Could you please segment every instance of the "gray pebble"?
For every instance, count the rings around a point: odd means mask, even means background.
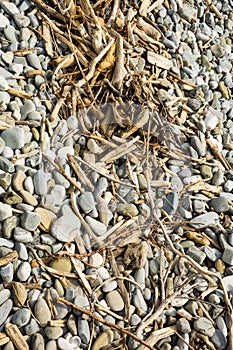
[[[110,291],[112,292],[107,293],[106,297],[106,301],[112,311],[118,312],[122,310],[123,310],[124,306],[124,302],[122,297],[118,291],[116,290]]]
[[[34,68],[40,70],[42,70],[41,64],[39,59],[37,55],[35,53],[31,53],[27,55],[27,59],[30,65]]]
[[[9,24],[6,28],[5,26],[4,33],[4,34],[7,40],[8,40],[12,43],[16,43],[17,41],[15,30],[14,26],[10,25]]]
[[[34,318],[32,317],[28,324],[25,326],[25,330],[26,334],[30,336],[38,332],[41,328]]]
[[[215,332],[215,328],[213,326],[211,322],[208,318],[204,317],[199,317],[198,319],[194,321],[194,329],[203,334],[209,336],[207,337],[211,337],[213,336]]]
[[[211,208],[212,206],[215,211],[215,212],[220,213],[225,212],[229,210],[229,206],[228,201],[226,197],[216,197],[218,198],[213,198],[209,201],[209,205]]]
[[[181,318],[176,322],[177,328],[181,333],[190,333],[191,331],[191,327],[189,322],[185,318]]]
[[[14,230],[14,239],[19,242],[24,243],[31,243],[33,242],[33,238],[32,233],[20,227],[16,227]]]
[[[1,13],[0,14],[0,30],[2,30],[6,28],[10,23],[8,18]]]
[[[44,336],[43,338],[42,334],[38,333],[32,336],[31,342],[32,348],[30,349],[35,350],[43,350],[45,349],[45,345]]]
[[[221,330],[217,329],[216,329],[214,334],[211,338],[212,343],[215,345],[216,349],[226,349],[226,348],[228,344],[228,342],[226,336],[224,336],[223,332]]]
[[[141,321],[141,317],[140,317],[136,314],[135,313],[131,315],[130,320],[130,324],[133,326],[135,326],[141,323],[142,319]]]
[[[32,212],[26,211],[21,217],[21,224],[23,228],[29,231],[33,231],[37,228],[40,223],[40,215],[34,212]]]
[[[53,327],[51,326],[47,326],[46,328],[45,326],[44,332],[45,330],[45,335],[46,335],[48,339],[53,340],[57,339],[62,336],[63,332],[62,328],[58,326]]]
[[[27,325],[31,317],[31,312],[30,310],[26,308],[23,308],[16,311],[12,318],[12,323],[18,325],[16,326],[21,327]]]
[[[12,209],[10,205],[2,203],[0,203],[0,221],[3,221],[12,216]]]
[[[9,299],[11,294],[9,289],[4,289],[0,291],[0,305],[1,305],[8,299]]]
[[[22,282],[23,282],[27,281],[31,273],[31,264],[30,266],[29,262],[25,261],[21,263],[18,269],[17,274],[18,279]]]
[[[209,225],[217,226],[219,223],[219,217],[217,213],[215,212],[210,212],[203,214],[199,215],[194,218],[190,220],[191,225],[194,227],[200,228],[204,226],[211,226]]]
[[[146,312],[148,307],[147,306],[147,305],[140,290],[137,288],[136,288],[133,294],[133,303],[135,307],[139,310],[143,312]]]
[[[36,318],[39,322],[41,326],[45,326],[50,319],[51,321],[51,313],[49,308],[48,305],[44,299],[39,299],[35,304],[34,309],[34,313]]]
[[[83,319],[79,317],[78,322],[78,326],[79,336],[81,339],[83,343],[88,344],[90,340],[90,329],[88,321]]]
[[[6,265],[5,265],[0,268],[0,274],[2,278],[3,282],[9,283],[12,282],[14,273],[13,265],[14,264],[10,263]]]
[[[5,142],[6,146],[8,146],[13,149],[21,149],[24,145],[24,132],[22,128],[18,127],[11,127],[13,128],[9,128],[3,131],[1,135],[2,138]]]
[[[0,309],[0,326],[4,323],[11,311],[13,304],[12,300],[10,299],[7,300],[3,303],[1,304]]]
[[[206,258],[206,254],[198,248],[196,246],[192,246],[188,248],[186,252],[188,256],[189,255],[192,258],[197,262],[200,264],[202,264],[205,258]]]

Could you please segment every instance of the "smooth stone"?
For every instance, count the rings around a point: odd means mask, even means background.
[[[217,329],[216,329],[214,334],[211,338],[212,343],[213,343],[217,350],[218,349],[226,349],[226,348],[228,344],[228,342],[226,337],[221,330]]]
[[[12,216],[5,220],[4,219],[3,226],[3,233],[5,238],[7,239],[11,238],[14,228],[16,228],[19,223],[19,218],[16,216]]]
[[[28,211],[21,215],[21,224],[23,228],[29,231],[33,231],[39,226],[40,222],[40,215],[37,213]]]
[[[52,327],[54,326],[48,326],[44,328],[45,335],[46,335],[48,339],[53,340],[57,339],[62,336],[63,332],[63,331],[62,327],[56,326]]]
[[[15,242],[15,249],[17,252],[19,256],[19,259],[24,261],[28,260],[28,254],[27,249],[25,245],[25,244],[19,242]]]
[[[34,186],[33,182],[32,177],[28,176],[25,180],[24,182],[24,186],[25,190],[32,194],[34,193]]]
[[[8,89],[9,87],[9,85],[7,81],[4,77],[0,77],[0,90],[4,91]]]
[[[191,328],[190,324],[187,319],[186,319],[182,317],[183,318],[181,318],[176,322],[177,328],[181,333],[189,333],[191,332]]]
[[[39,333],[37,333],[33,335],[31,340],[32,350],[44,350],[45,348],[45,343],[43,335]]]
[[[31,243],[33,242],[33,238],[32,233],[20,227],[16,227],[14,230],[14,240],[15,240],[22,243]]]
[[[112,292],[107,293],[106,297],[106,301],[112,311],[118,312],[124,309],[124,302],[121,295],[120,294],[117,290],[110,291]]]
[[[34,174],[33,179],[33,180],[35,191],[35,193],[38,195],[44,195],[47,193],[48,187],[47,183],[48,181],[48,174],[46,174],[43,170],[39,170]]]
[[[10,283],[12,282],[14,273],[13,266],[13,265],[14,264],[10,263],[6,265],[5,265],[0,268],[0,274],[2,278],[3,282]]]
[[[0,291],[0,305],[2,305],[6,300],[10,298],[11,294],[10,290],[8,289],[4,289]]]
[[[178,207],[179,202],[178,193],[174,192],[172,192],[167,195],[165,200],[164,201],[164,207],[163,207],[165,211],[166,211],[168,215],[174,215]]]
[[[211,226],[209,225],[218,226],[219,224],[219,215],[215,212],[210,212],[203,214],[199,215],[194,218],[190,220],[191,226],[198,228],[201,228],[205,226]]]
[[[15,171],[15,167],[13,163],[9,160],[6,158],[2,156],[0,156],[0,169],[4,171],[5,172],[13,173]]]
[[[91,255],[89,259],[89,261],[90,265],[94,266],[96,268],[100,267],[101,265],[102,267],[103,262],[103,258],[101,254],[100,253],[96,253],[92,255]]]
[[[116,281],[113,280],[113,281],[106,282],[103,286],[102,288],[103,292],[107,293],[116,289],[117,289],[118,286]]]
[[[0,136],[0,155],[2,153],[5,147],[5,142]]]
[[[49,308],[48,305],[44,299],[38,299],[40,300],[36,301],[34,308],[34,313],[36,318],[42,327],[46,325],[51,319],[52,316]]]
[[[62,350],[72,350],[74,349],[72,345],[69,341],[64,338],[61,337],[57,339],[57,344],[59,349]]]
[[[143,296],[141,292],[138,288],[136,288],[133,294],[133,303],[135,307],[139,310],[144,313],[147,311],[148,307]]]
[[[5,204],[13,205],[16,204],[22,203],[22,199],[16,192],[12,190],[9,190],[3,194],[2,199]]]
[[[177,344],[179,350],[189,350],[189,344],[190,338],[188,333],[184,333],[183,335],[182,333],[182,338],[179,338]]]
[[[60,185],[55,185],[52,189],[50,193],[50,194],[53,198],[54,204],[57,206],[61,206],[63,203],[66,197],[66,191],[64,187]]]
[[[26,100],[26,101],[23,106],[22,105],[20,109],[22,120],[28,119],[27,118],[27,116],[32,112],[36,110],[36,107],[34,103],[30,100]]]
[[[18,327],[22,327],[26,325],[27,325],[30,320],[31,316],[31,312],[30,310],[26,308],[22,308],[22,309],[17,310],[14,314],[11,321],[12,323],[17,325]]]
[[[215,261],[215,267],[218,272],[222,274],[220,275],[223,275],[225,271],[225,265],[223,261],[224,260],[218,259]],[[225,249],[224,254],[226,251]],[[232,256],[232,251],[231,254]]]
[[[78,331],[79,336],[83,343],[88,344],[90,340],[90,329],[88,321],[84,319],[79,318],[78,321]]]
[[[28,324],[25,327],[25,333],[30,336],[31,335],[32,335],[40,331],[41,328],[34,318],[32,317]]]
[[[0,76],[4,77],[5,78],[11,78],[12,74],[7,70],[1,67],[0,68]]]
[[[49,341],[48,341],[46,345],[45,350],[58,350],[57,344],[55,340],[51,340]]]
[[[201,103],[199,99],[195,98],[188,98],[187,105],[187,106],[191,108],[192,110],[197,111],[200,109],[201,105]]]
[[[40,61],[38,57],[35,53],[31,53],[27,55],[27,59],[30,65],[34,68],[40,70],[42,70],[42,67]]]
[[[193,3],[186,2],[188,3],[184,3],[182,7],[179,9],[179,13],[181,17],[185,19],[186,21],[191,22],[196,20],[197,18],[197,8],[191,5]]]
[[[198,248],[196,246],[192,246],[188,248],[186,252],[187,254],[188,255],[193,259],[200,264],[202,264],[205,258],[206,258],[206,254]]]
[[[209,202],[209,206],[212,207],[213,207],[214,211],[218,213],[227,212],[229,210],[229,206],[228,201],[226,197],[218,197],[216,198],[212,198]]]
[[[105,280],[111,277],[111,276],[108,270],[103,266],[102,266],[98,268],[97,271],[98,274],[102,280]]]
[[[217,117],[218,116],[213,115],[212,113],[208,113],[205,118],[204,120],[206,127],[207,130],[214,130],[217,125],[219,121]]]
[[[86,296],[83,296],[80,295],[76,296],[74,300],[74,304],[80,307],[88,309],[87,308],[89,309],[89,302]]]
[[[181,191],[182,191],[183,187],[183,183],[179,176],[173,176],[171,180],[171,189],[173,192],[177,192],[177,193]]]
[[[15,189],[15,190],[19,191],[23,190],[23,183],[26,178],[25,172],[19,169],[18,169],[14,175],[13,174],[13,178],[12,182],[13,186]]]
[[[9,248],[13,248],[14,246],[14,242],[11,240],[0,237],[0,246],[8,247]]]
[[[0,203],[0,221],[3,221],[9,218],[13,215],[12,209],[10,205],[2,203]]]
[[[0,30],[2,30],[6,28],[8,26],[9,26],[10,23],[8,18],[1,13],[0,14]]]
[[[201,165],[200,170],[200,172],[202,176],[204,179],[208,178],[212,178],[213,174],[212,173],[212,168],[209,166],[205,165]]]
[[[206,143],[203,133],[202,135],[201,133],[200,138],[196,136],[191,137],[191,145],[196,151],[199,155],[201,157],[203,157],[205,155],[206,151]]]
[[[136,314],[132,314],[130,320],[130,324],[133,326],[135,326],[141,323],[142,319],[141,321],[141,317]]]
[[[68,159],[67,158],[67,154],[74,155],[74,148],[70,146],[64,146],[66,147],[62,147],[58,150],[57,154],[59,158],[59,159],[64,160]]]
[[[99,350],[105,346],[113,342],[114,338],[114,332],[112,330],[108,329],[106,330],[98,336],[94,343],[92,347],[92,350]]]
[[[5,12],[11,16],[13,16],[15,14],[19,13],[19,10],[15,4],[16,3],[6,1],[2,1],[1,4],[1,6]]]
[[[84,193],[80,195],[77,199],[77,201],[79,205],[86,215],[87,214],[95,210],[95,202],[93,194],[90,192],[84,192]]]
[[[10,313],[13,306],[13,303],[11,299],[7,299],[6,301],[1,304],[0,309],[0,326],[4,323]]]
[[[0,173],[0,186],[3,187],[4,190],[7,190],[9,187],[11,183],[11,177],[9,173],[7,173],[3,172],[5,173]]]
[[[218,316],[215,320],[217,326],[219,330],[221,330],[224,336],[227,337],[228,333],[228,331],[226,323],[223,317],[224,316]],[[220,301],[219,302],[220,304]]]
[[[97,220],[87,215],[85,218],[85,220],[89,225],[93,232],[98,236],[100,236],[104,234],[107,230],[107,228],[104,224]]]
[[[8,159],[11,159],[14,155],[14,150],[9,147],[10,146],[5,146],[3,151],[2,152],[2,156]]]
[[[47,209],[41,207],[37,207],[34,212],[40,215],[40,223],[43,227],[43,230],[47,232],[50,232],[51,226],[52,224],[57,218],[56,214],[55,214],[51,211]]]
[[[214,262],[218,259],[220,259],[222,257],[222,253],[218,250],[216,248],[208,247],[210,246],[205,246],[204,249],[204,251],[208,259]]]
[[[2,139],[5,141],[6,146],[8,146],[13,149],[21,149],[24,145],[24,137],[25,135],[23,129],[19,127],[11,127],[13,128],[9,128],[3,131],[1,134]]]
[[[134,217],[138,215],[139,213],[137,207],[133,204],[119,204],[117,208],[118,213],[124,216]]]
[[[65,257],[61,257],[57,259],[52,261],[50,264],[50,268],[51,267],[54,269],[59,271],[70,272],[72,267],[71,263],[69,259]]]
[[[14,15],[14,20],[16,24],[19,28],[26,27],[28,27],[30,24],[30,19],[26,16],[20,13]]]
[[[64,215],[59,218],[52,223],[51,230],[51,234],[57,239],[62,242],[73,241],[75,237],[79,234],[79,230],[81,225],[79,220],[77,216],[71,211],[66,215]]]
[[[217,43],[215,44],[210,46],[211,51],[216,58],[219,58],[223,56],[225,52],[223,46],[221,44]]]
[[[204,317],[199,317],[198,319],[194,321],[194,329],[202,334],[209,336],[207,337],[211,337],[213,336],[215,332],[215,328],[213,326],[211,322],[208,318]]]
[[[25,261],[21,263],[18,269],[17,274],[18,279],[22,282],[23,282],[27,281],[30,276],[31,272],[31,264],[30,266],[29,262]]]
[[[8,26],[4,28],[4,35],[9,42],[12,43],[17,43],[16,32],[14,26],[10,25],[8,25]]]

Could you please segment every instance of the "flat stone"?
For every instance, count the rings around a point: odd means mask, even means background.
[[[18,279],[22,282],[28,281],[26,280],[29,278],[31,271],[31,265],[26,261],[25,261],[21,263],[18,269],[17,274]]]
[[[11,205],[17,204],[22,202],[22,198],[14,191],[12,190],[8,190],[7,192],[3,194],[2,199],[4,203]]]
[[[103,286],[102,288],[103,292],[107,293],[116,289],[117,289],[118,286],[116,281],[113,280],[113,281],[106,282]]]
[[[64,338],[61,337],[57,339],[57,344],[60,350],[72,350],[74,349],[72,344],[70,344],[70,342]]]
[[[61,185],[57,185],[57,183],[52,189],[50,193],[51,197],[52,196],[54,203],[54,205],[59,206],[61,206],[63,203],[66,197],[66,192],[65,188]]]
[[[62,258],[59,258],[55,260],[54,260],[50,263],[50,267],[52,267],[52,268],[57,270],[60,271],[70,272],[72,267],[71,263],[69,259],[65,257],[60,257]]]
[[[22,128],[18,127],[11,127],[13,128],[9,128],[3,131],[1,134],[2,139],[5,141],[6,146],[8,146],[13,149],[21,149],[24,145],[24,132]]]
[[[92,347],[92,350],[99,350],[103,348],[105,346],[113,342],[114,338],[114,332],[112,330],[108,329],[106,330],[98,336],[94,343]]]
[[[199,99],[193,98],[188,98],[187,105],[189,107],[194,111],[198,111],[200,108],[201,107],[201,103]]]
[[[190,324],[187,319],[186,319],[183,317],[181,318],[176,322],[177,328],[181,333],[189,333],[191,332],[191,328]]]
[[[0,326],[4,323],[10,313],[13,306],[13,303],[11,299],[7,299],[4,303],[1,304],[0,309]]]
[[[77,199],[77,201],[79,205],[86,215],[87,214],[95,210],[95,202],[93,194],[90,192],[84,192],[84,193],[80,195]]]
[[[31,53],[27,55],[27,59],[30,65],[34,68],[40,70],[42,70],[42,67],[40,61],[38,57],[35,53]]]
[[[194,321],[194,329],[202,334],[207,335],[205,336],[211,337],[213,336],[215,332],[215,328],[213,326],[211,322],[208,318],[204,317],[199,317],[198,319]]]
[[[196,151],[199,155],[199,156],[203,157],[205,155],[206,151],[206,143],[205,138],[203,134],[202,135],[201,133],[200,138],[196,136],[191,137],[191,145]]]
[[[14,264],[10,263],[6,265],[5,265],[0,268],[0,274],[2,278],[3,282],[7,283],[11,283],[12,282],[14,273],[13,269],[13,265]]]
[[[136,326],[142,322],[141,317],[136,314],[132,314],[130,319],[130,323],[132,326]]]
[[[79,337],[80,337],[83,343],[88,344],[90,340],[90,329],[88,321],[79,317],[78,322]]]
[[[96,254],[92,254],[89,259],[89,261],[90,265],[94,266],[96,268],[100,267],[103,263],[103,258],[101,254],[99,253],[94,253]]]
[[[70,210],[68,214],[62,216],[53,222],[51,228],[51,234],[57,239],[62,242],[66,242],[71,241],[79,234],[79,230],[81,225],[79,220],[77,216],[74,214],[72,210]]]
[[[0,90],[3,91],[7,90],[9,87],[9,85],[7,81],[4,77],[0,77]]]
[[[119,204],[117,208],[118,213],[124,216],[134,217],[138,215],[139,213],[137,207],[133,204]]]
[[[226,197],[218,197],[216,198],[212,198],[209,202],[209,206],[212,207],[213,207],[214,211],[218,213],[227,212],[229,210],[229,206],[228,201]]]
[[[0,30],[2,30],[6,28],[10,23],[8,18],[1,13],[0,14]]]
[[[20,227],[16,227],[14,230],[14,240],[15,240],[22,243],[31,243],[33,242],[33,238],[32,233]]]
[[[122,297],[118,291],[116,290],[110,291],[112,292],[107,293],[106,297],[106,301],[112,311],[118,312],[122,310],[123,310],[124,306],[124,302]]]
[[[43,170],[39,170],[34,174],[33,179],[33,180],[35,191],[35,193],[39,195],[45,195],[47,193],[48,185],[47,187],[48,178],[48,174],[46,174]]]
[[[38,205],[37,199],[30,193],[28,191],[22,190],[21,189],[20,194],[24,201],[25,202],[30,205],[33,206],[33,207]]]
[[[30,336],[34,334],[35,334],[40,331],[41,328],[34,318],[32,317],[28,324],[25,327],[25,333]]]
[[[16,216],[12,216],[5,220],[4,219],[3,226],[3,233],[5,238],[7,239],[11,238],[13,229],[17,226],[19,222],[19,218]]]
[[[172,192],[167,195],[165,200],[164,201],[164,209],[167,213],[169,215],[175,214],[176,210],[177,210],[179,201],[178,197],[178,193],[176,192]]]
[[[4,28],[4,35],[9,42],[13,43],[17,43],[16,32],[14,26],[10,25],[8,25],[8,26]]]
[[[2,171],[12,173],[15,171],[15,167],[13,163],[9,160],[6,158],[2,156],[0,156],[0,170],[4,170]]]
[[[55,327],[51,326],[47,326],[46,328],[45,326],[44,332],[45,330],[45,335],[46,335],[48,339],[53,340],[57,339],[62,336],[63,332],[63,331],[62,327],[56,326]]]
[[[44,299],[39,299],[35,304],[34,309],[34,313],[36,318],[42,327],[46,325],[51,319],[51,313],[49,308],[48,305]]]
[[[5,12],[11,16],[12,16],[17,13],[19,13],[19,9],[17,7],[13,2],[3,1],[2,3],[1,1],[1,6]]]
[[[45,341],[43,335],[39,333],[37,333],[33,335],[31,339],[32,349],[35,350],[44,350],[45,348]]]
[[[104,224],[97,220],[87,215],[85,218],[85,220],[89,225],[93,232],[98,236],[100,236],[104,234],[107,230],[107,228]]]
[[[197,16],[197,11],[196,7],[194,7],[188,2],[186,3],[184,3],[182,7],[179,9],[179,13],[181,17],[185,19],[186,21],[190,22],[196,20]]]
[[[21,215],[21,224],[23,228],[29,231],[33,231],[37,228],[40,223],[40,215],[38,213],[32,212],[25,212],[25,213]]]
[[[40,218],[40,225],[44,226],[43,227],[43,231],[50,232],[51,226],[52,224],[57,218],[56,214],[55,214],[51,211],[47,209],[41,207],[37,207],[35,210],[35,213],[39,214]]]
[[[215,212],[210,212],[203,214],[199,215],[194,218],[190,220],[190,222],[193,227],[200,228],[206,226],[211,226],[209,225],[217,226],[219,223],[219,215]]]
[[[218,43],[217,43],[213,45],[212,44],[210,48],[211,50],[211,51],[216,58],[220,58],[220,57],[224,56],[225,51],[222,45]]]
[[[200,170],[200,172],[202,176],[204,179],[208,178],[212,178],[213,174],[212,173],[212,168],[209,166],[205,165],[201,165]]]
[[[10,205],[6,204],[0,203],[0,221],[6,220],[8,218],[12,216],[12,209]]]
[[[10,298],[11,294],[9,289],[4,289],[0,291],[0,305],[2,305],[6,300]]]
[[[217,329],[216,329],[214,334],[211,338],[211,340],[214,345],[216,349],[226,349],[226,348],[228,344],[227,338],[226,337],[221,330]]]
[[[20,13],[13,15],[14,19],[14,20],[16,24],[19,28],[28,27],[30,24],[30,19],[26,16],[21,13]]]
[[[133,294],[133,303],[135,307],[139,310],[144,313],[146,312],[148,308],[143,296],[141,292],[138,288],[136,288]]]
[[[198,248],[196,246],[192,246],[188,248],[186,252],[187,254],[188,255],[193,259],[200,264],[202,264],[205,258],[206,258],[206,254]]]
[[[18,310],[14,313],[14,314],[12,318],[11,322],[19,327],[21,327],[27,325],[31,317],[31,311],[27,308],[22,308]]]

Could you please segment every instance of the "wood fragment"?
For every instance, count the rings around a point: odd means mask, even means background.
[[[8,338],[7,335],[4,333],[0,333],[0,346],[7,344],[10,340],[9,336]]]
[[[175,326],[171,326],[167,327],[153,331],[149,337],[147,338],[147,342],[152,345],[156,344],[159,340],[163,339],[172,335],[176,333],[177,327]],[[146,350],[146,348],[144,345],[140,345],[138,348],[138,350]]]
[[[29,347],[21,332],[17,326],[13,324],[9,323],[8,322],[5,326],[5,330],[10,339],[13,343],[16,349],[21,350],[29,350]]]
[[[206,141],[211,150],[216,158],[220,161],[226,170],[231,170],[232,168],[228,161],[225,158],[219,150],[217,146],[213,144],[213,142],[209,139],[207,137]]]
[[[123,43],[124,45],[123,38],[119,35],[117,36],[116,47],[116,59],[115,68],[111,82],[114,87],[118,90],[121,90],[123,82],[124,79],[127,73],[124,62],[124,54]]]
[[[25,91],[18,90],[14,88],[10,87],[7,90],[8,93],[15,96],[26,99],[30,99],[34,96],[32,94],[24,92]]]
[[[18,259],[18,255],[17,251],[14,250],[14,251],[8,254],[3,257],[0,258],[0,266],[3,266],[12,262],[17,259]]]
[[[66,23],[67,22],[67,18],[61,14],[55,9],[47,5],[41,0],[32,0],[32,1],[39,9],[47,14],[49,14],[52,18],[56,18],[61,21]]]

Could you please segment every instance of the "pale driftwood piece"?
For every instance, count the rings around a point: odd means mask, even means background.
[[[167,58],[152,51],[147,51],[147,58],[148,62],[155,65],[160,68],[167,70],[171,69],[173,65],[172,61]],[[182,97],[183,99],[183,96]]]
[[[62,94],[62,97],[59,98],[51,114],[50,118],[50,122],[52,122],[58,119],[58,114],[60,110],[60,109],[65,101],[67,96],[71,89],[71,86],[65,86]]]
[[[75,173],[78,177],[78,178],[84,185],[84,186],[88,187],[90,191],[94,192],[95,188],[94,186],[88,178],[85,173],[79,165],[74,159],[72,155],[68,154],[67,156],[73,169]]]
[[[17,259],[18,259],[18,255],[17,251],[13,251],[13,252],[8,254],[3,257],[0,258],[0,266],[3,266],[12,262]]]
[[[58,11],[51,7],[45,4],[43,1],[39,0],[33,0],[31,1],[37,5],[39,9],[55,18],[59,19],[60,21],[67,22],[67,18],[58,12]]]
[[[117,13],[118,10],[120,5],[120,0],[114,0],[114,2],[113,6],[112,11],[107,24],[111,26],[112,24],[115,20]]]
[[[34,96],[33,95],[20,90],[14,89],[16,88],[9,87],[7,90],[8,93],[15,96],[26,99],[30,99]]]
[[[157,7],[161,6],[165,0],[156,0],[147,10],[147,14],[151,12]]]
[[[10,341],[10,338],[8,337],[7,336],[5,333],[0,333],[0,346],[2,346],[6,344]]]
[[[153,44],[157,44],[158,41],[145,33],[144,31],[140,29],[136,26],[133,28],[133,32],[136,34],[145,42]]]
[[[7,334],[13,343],[16,349],[21,350],[29,350],[29,347],[21,332],[17,326],[13,324],[9,323],[8,322],[5,326],[5,330]]]
[[[45,41],[44,42],[44,46],[46,51],[48,55],[48,56],[53,57],[54,53],[52,45],[52,39],[49,24],[44,21],[42,22],[42,26],[43,36]]]
[[[148,0],[143,0],[139,9],[139,14],[142,16],[147,16],[148,9],[150,5],[150,2],[152,1]]]
[[[90,68],[88,74],[84,77],[86,78],[81,79],[78,83],[78,87],[80,88],[84,85],[91,79],[93,78],[95,71],[97,63],[105,56],[111,47],[115,40],[113,39],[110,40],[110,41],[102,51],[94,58],[90,64]]]
[[[141,17],[139,17],[137,21],[137,23],[138,27],[144,31],[148,36],[154,38],[156,40],[160,40],[158,39],[162,36],[161,35],[160,31],[155,28],[155,27],[148,23]]]
[[[112,79],[111,83],[117,90],[121,90],[123,82],[124,79],[127,73],[127,72],[124,65],[124,55],[123,42],[123,38],[119,35],[117,36],[116,47],[116,59],[115,68]]]
[[[101,160],[104,164],[105,162],[107,163],[111,162],[136,149],[136,145],[133,145],[139,140],[140,136],[138,136],[131,140],[106,154]]]
[[[216,145],[214,145],[210,139],[206,139],[206,141],[214,155],[222,164],[226,170],[231,170],[232,168],[228,161],[225,158],[221,153]]]
[[[175,326],[170,326],[152,332],[150,336],[147,338],[147,342],[151,345],[154,345],[160,340],[170,336],[176,333],[177,329],[177,327]],[[137,350],[146,350],[146,348],[144,345],[140,345]]]

